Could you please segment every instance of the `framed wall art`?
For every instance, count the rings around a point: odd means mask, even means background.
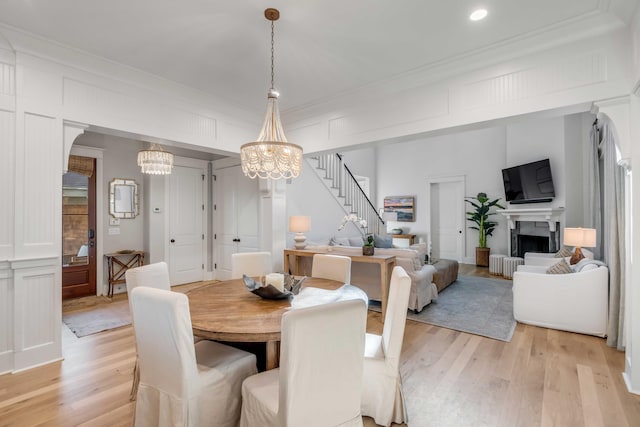
[[[389,196],[384,198],[384,212],[395,212],[397,215],[397,221],[404,222],[415,222],[415,196]]]

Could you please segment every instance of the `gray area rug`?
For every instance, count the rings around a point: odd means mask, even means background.
[[[62,320],[78,338],[131,324],[131,316],[130,314],[128,300],[122,300],[103,305],[83,311],[69,313],[63,315]]]
[[[420,313],[414,314],[412,310],[408,310],[407,319],[483,336],[503,341],[510,342],[513,335],[516,324],[513,314],[513,303],[512,282],[508,280],[465,276],[459,276],[456,281],[440,292],[438,299],[425,307]],[[380,312],[380,302],[370,301],[369,309]]]

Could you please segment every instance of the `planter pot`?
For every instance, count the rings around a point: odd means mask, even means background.
[[[363,245],[362,250],[363,255],[368,256],[374,255],[374,246],[364,246]]]
[[[489,262],[490,248],[484,248],[476,247],[476,265],[479,266],[487,267],[489,266]]]

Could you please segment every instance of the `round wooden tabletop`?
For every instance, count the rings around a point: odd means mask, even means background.
[[[291,307],[289,299],[275,300],[264,299],[248,291],[241,278],[227,281],[213,283],[193,290],[187,293],[189,300],[192,326],[194,335],[199,337],[216,340],[234,342],[259,342],[280,341],[281,321],[283,313]],[[331,280],[308,277],[304,280],[303,287],[314,287],[333,290],[341,287],[343,283]]]

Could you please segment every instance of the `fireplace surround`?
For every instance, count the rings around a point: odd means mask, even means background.
[[[507,218],[509,230],[508,249],[509,256],[514,256],[523,257],[525,252],[556,252],[560,246],[560,228],[562,216],[564,208],[536,208],[528,209],[511,209],[497,210],[497,212],[503,215]]]

